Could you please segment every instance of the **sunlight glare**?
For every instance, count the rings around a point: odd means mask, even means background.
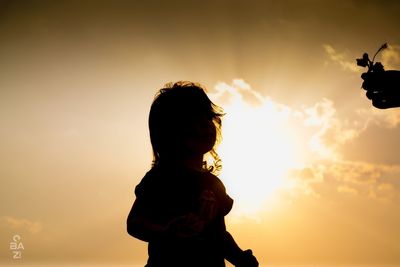
[[[297,139],[293,138],[288,121],[290,110],[285,106],[280,106],[269,99],[253,93],[251,89],[236,83],[240,86],[233,87],[223,84],[222,89],[230,93],[230,100],[223,106],[226,113],[223,120],[222,134],[223,138],[218,150],[222,160],[223,166],[221,177],[226,184],[229,192],[236,201],[235,209],[240,215],[251,216],[260,211],[263,207],[272,205],[281,189],[292,187],[291,181],[286,178],[290,169],[300,165],[299,154],[295,151]],[[240,90],[250,91],[254,101],[249,101],[243,97]]]

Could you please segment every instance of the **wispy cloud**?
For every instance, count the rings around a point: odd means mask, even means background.
[[[389,44],[387,49],[383,50],[382,53],[381,59],[382,63],[385,67],[386,71],[387,70],[393,69],[400,70],[400,45],[394,44]]]
[[[355,59],[349,59],[349,58],[346,53],[341,53],[335,50],[332,46],[328,44],[324,44],[323,46],[324,50],[331,61],[335,62],[341,66],[343,70],[345,70],[353,72],[360,72],[360,68],[356,65],[356,63]]]
[[[398,109],[393,109],[381,110],[371,107],[372,108],[364,109],[358,109],[356,112],[361,116],[359,117],[365,118],[365,122],[369,124],[374,124],[383,127],[391,129],[398,127],[400,124],[400,110]]]
[[[37,221],[33,221],[23,218],[16,218],[12,216],[2,216],[4,217],[0,217],[0,222],[6,227],[15,230],[23,230],[33,234],[39,233],[42,229],[43,227],[41,222]]]
[[[400,166],[394,165],[375,164],[371,163],[350,161],[340,161],[338,162],[330,162],[325,165],[323,174],[325,181],[329,181],[329,183],[337,188],[338,193],[350,194],[357,195],[384,201],[390,201],[400,196],[400,188],[398,184],[398,178],[400,174]]]
[[[347,185],[341,185],[337,187],[337,191],[340,193],[356,195],[360,194],[359,193],[356,189]]]

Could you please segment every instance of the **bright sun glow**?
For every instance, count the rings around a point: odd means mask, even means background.
[[[231,195],[236,201],[235,208],[239,215],[254,216],[263,207],[272,205],[281,189],[292,187],[291,182],[287,177],[289,170],[297,167],[301,164],[300,155],[295,135],[291,130],[288,121],[290,111],[287,107],[279,105],[253,91],[243,80],[235,80],[232,86],[220,83],[216,87],[218,93],[213,96],[217,103],[224,102],[223,108],[226,113],[223,122],[223,139],[218,151],[223,163],[223,169],[221,175]]]

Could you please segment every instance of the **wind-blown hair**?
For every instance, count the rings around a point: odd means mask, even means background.
[[[182,146],[182,142],[186,136],[193,135],[193,130],[203,142],[208,142],[209,148],[205,151],[199,152],[204,154],[208,152],[214,161],[209,165],[205,160],[202,167],[209,172],[218,172],[221,168],[221,161],[215,149],[221,138],[221,118],[224,114],[222,108],[214,104],[208,97],[205,92],[206,90],[199,84],[186,81],[180,81],[175,83],[168,83],[157,93],[151,106],[149,117],[149,127],[151,143],[153,151],[153,167],[159,165],[163,161],[168,160],[168,157],[174,157]],[[204,119],[210,122],[206,125],[202,125],[201,133],[196,132],[192,126]]]

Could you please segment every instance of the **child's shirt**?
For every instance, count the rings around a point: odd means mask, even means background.
[[[224,217],[232,209],[233,201],[226,193],[225,187],[219,178],[208,172],[202,172],[184,168],[171,168],[167,166],[159,166],[152,168],[135,188],[135,193],[142,206],[138,209],[154,223],[165,225],[172,220],[180,216],[195,213],[207,223],[200,235],[190,238],[162,238],[150,241],[148,247],[149,258],[146,266],[151,267],[165,266],[169,267],[182,266],[199,266],[216,267],[224,266],[223,239],[226,230],[224,221]]]

